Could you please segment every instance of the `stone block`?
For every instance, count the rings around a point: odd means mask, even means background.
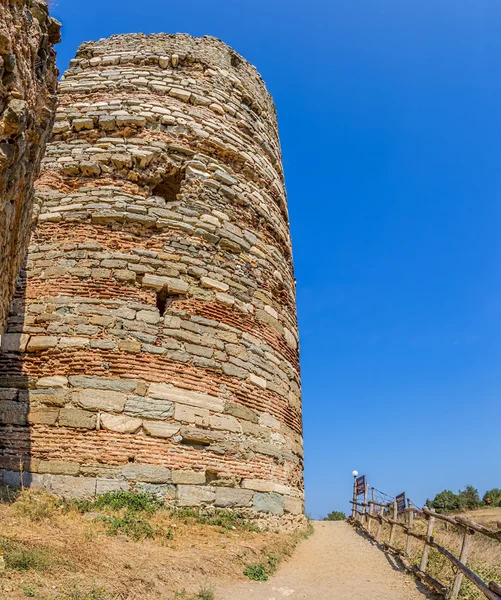
[[[169,293],[178,294],[185,294],[188,292],[189,286],[184,280],[174,278],[158,276],[146,273],[143,278],[142,285],[145,287],[161,290],[162,288],[166,287]]]
[[[284,506],[285,512],[295,514],[304,514],[304,504],[302,499],[288,496],[284,496]]]
[[[97,415],[91,412],[74,408],[64,408],[60,410],[59,419],[59,425],[76,428],[91,429],[95,429],[97,422]]]
[[[59,415],[59,411],[57,408],[43,407],[30,407],[28,414],[27,420],[29,424],[34,424],[55,425],[58,419]]]
[[[228,431],[240,433],[242,432],[242,427],[236,418],[228,415],[212,415],[210,418],[210,426],[212,429]]]
[[[128,396],[125,405],[125,413],[129,415],[151,419],[157,419],[162,420],[169,419],[174,413],[174,404],[167,400],[153,399],[148,397],[138,396]]]
[[[35,352],[52,348],[56,347],[57,343],[57,338],[52,336],[31,336],[28,342],[27,347],[27,352]]]
[[[174,417],[176,421],[192,424],[203,427],[209,426],[210,414],[209,410],[205,409],[197,408],[180,404],[176,404],[175,407]]]
[[[221,507],[225,508],[242,507],[251,507],[254,494],[252,491],[238,488],[217,487],[216,492],[215,505]]]
[[[67,401],[70,393],[68,389],[38,389],[36,390],[29,390],[27,393],[27,398],[31,402],[37,402],[51,406],[63,407]]]
[[[164,484],[139,483],[135,485],[134,490],[138,492],[142,492],[146,493],[151,494],[165,500],[174,500],[177,495],[177,489],[176,485]]]
[[[270,428],[275,429],[280,429],[281,425],[280,421],[279,421],[269,413],[262,413],[259,418],[259,425]]]
[[[145,420],[143,423],[143,427],[146,433],[152,437],[165,438],[169,438],[175,435],[179,432],[180,427],[178,424],[164,423],[160,421],[149,421]]]
[[[101,410],[109,412],[121,413],[124,409],[126,400],[126,395],[120,392],[92,389],[86,389],[72,393],[72,401],[79,406],[85,409],[97,411]]]
[[[2,352],[25,352],[30,335],[26,334],[20,334],[14,333],[12,334],[4,334],[0,336],[1,342],[1,348]]]
[[[239,419],[245,420],[254,423],[258,423],[259,417],[254,411],[244,406],[234,403],[227,401],[225,404],[224,413],[231,415]]]
[[[103,390],[107,390],[127,393],[133,392],[136,388],[139,382],[137,380],[102,377],[80,376],[69,376],[69,382],[73,388],[81,388]]]
[[[38,473],[43,474],[51,474],[68,475],[75,476],[79,474],[80,467],[78,463],[53,460],[40,460],[38,467]]]
[[[158,311],[141,310],[136,313],[136,319],[151,324],[157,324],[161,319],[160,315],[159,315]]]
[[[204,472],[200,472],[181,470],[173,470],[171,475],[173,484],[196,485],[206,484],[206,476]]]
[[[90,499],[95,498],[96,486],[96,480],[93,478],[67,476],[65,475],[50,475],[48,481],[48,491],[58,496],[65,498]]]
[[[28,404],[7,400],[2,400],[0,403],[0,424],[11,425],[27,425]]]
[[[264,389],[268,388],[267,387],[267,382],[264,378],[257,375],[253,373],[250,373],[249,378],[250,381],[256,385]]]
[[[49,388],[64,388],[68,386],[68,379],[63,376],[51,376],[47,377],[43,377],[37,380],[36,387],[44,389]]]
[[[203,287],[216,290],[222,292],[227,292],[229,289],[229,285],[221,281],[216,280],[202,275],[201,279],[201,283]]]
[[[195,392],[181,388],[172,387],[166,384],[155,384],[149,386],[148,395],[154,398],[168,400],[174,402],[207,409],[216,412],[222,412],[224,409],[224,401],[217,397],[203,393]]]
[[[120,350],[127,353],[139,353],[141,350],[141,343],[137,341],[129,340],[123,340],[119,342],[119,350]]]
[[[136,482],[151,483],[169,483],[171,478],[171,473],[169,469],[160,466],[136,463],[131,463],[126,465],[122,469],[122,473],[125,478]]]
[[[284,513],[284,498],[278,494],[270,493],[256,493],[254,495],[253,508],[258,512],[264,512],[278,516],[282,516]]]
[[[205,486],[187,485],[178,485],[177,494],[178,505],[183,506],[197,506],[203,504],[212,504],[215,500],[216,493],[215,488]]]
[[[271,492],[279,494],[290,494],[291,489],[287,486],[270,481],[258,479],[243,479],[241,484],[242,488],[262,492]]]
[[[122,415],[115,415],[104,413],[100,414],[100,422],[101,428],[120,433],[133,433],[139,430],[142,425],[142,421],[139,419]]]
[[[104,494],[108,492],[114,492],[123,490],[128,491],[131,485],[126,481],[115,479],[96,479],[96,495],[100,495]]]

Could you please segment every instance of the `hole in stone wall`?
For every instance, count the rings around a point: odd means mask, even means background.
[[[157,291],[156,303],[160,316],[163,317],[167,308],[169,302],[169,298],[168,289],[165,287],[158,292]]]
[[[151,190],[151,195],[162,197],[167,202],[174,202],[181,190],[181,186],[183,179],[183,175],[181,171],[177,171],[174,175],[167,176]]]
[[[242,61],[240,57],[237,54],[233,53],[231,55],[231,66],[235,68],[236,68],[240,65]]]

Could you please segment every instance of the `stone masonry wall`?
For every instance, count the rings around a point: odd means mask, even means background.
[[[18,484],[21,458],[28,482],[61,494],[87,496],[113,489],[145,489],[158,492],[179,505],[211,505],[278,515],[303,513],[303,452],[295,288],[284,181],[274,105],[256,69],[218,39],[163,35],[124,35],[82,45],[62,81],[56,122],[38,186],[38,226],[32,237],[27,265],[17,290],[0,359],[0,411],[4,481]]]
[[[38,172],[48,136],[52,127],[56,105],[57,74],[53,45],[60,41],[60,24],[49,16],[46,3],[41,0],[2,0],[0,7],[0,335],[4,328],[12,298],[17,277],[26,253],[29,238],[34,194],[33,182]]]

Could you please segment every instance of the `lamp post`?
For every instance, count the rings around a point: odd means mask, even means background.
[[[353,482],[353,496],[352,515],[352,519],[355,519],[356,513],[356,501],[357,497],[356,492],[356,479],[358,476],[358,472],[359,471],[355,470],[351,472],[354,479]]]

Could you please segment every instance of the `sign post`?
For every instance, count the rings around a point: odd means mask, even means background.
[[[356,495],[358,496],[364,494],[365,494],[366,488],[366,476],[365,475],[358,477],[356,480]]]
[[[396,496],[395,500],[397,504],[397,514],[401,514],[405,512],[406,506],[406,496],[405,492]]]

